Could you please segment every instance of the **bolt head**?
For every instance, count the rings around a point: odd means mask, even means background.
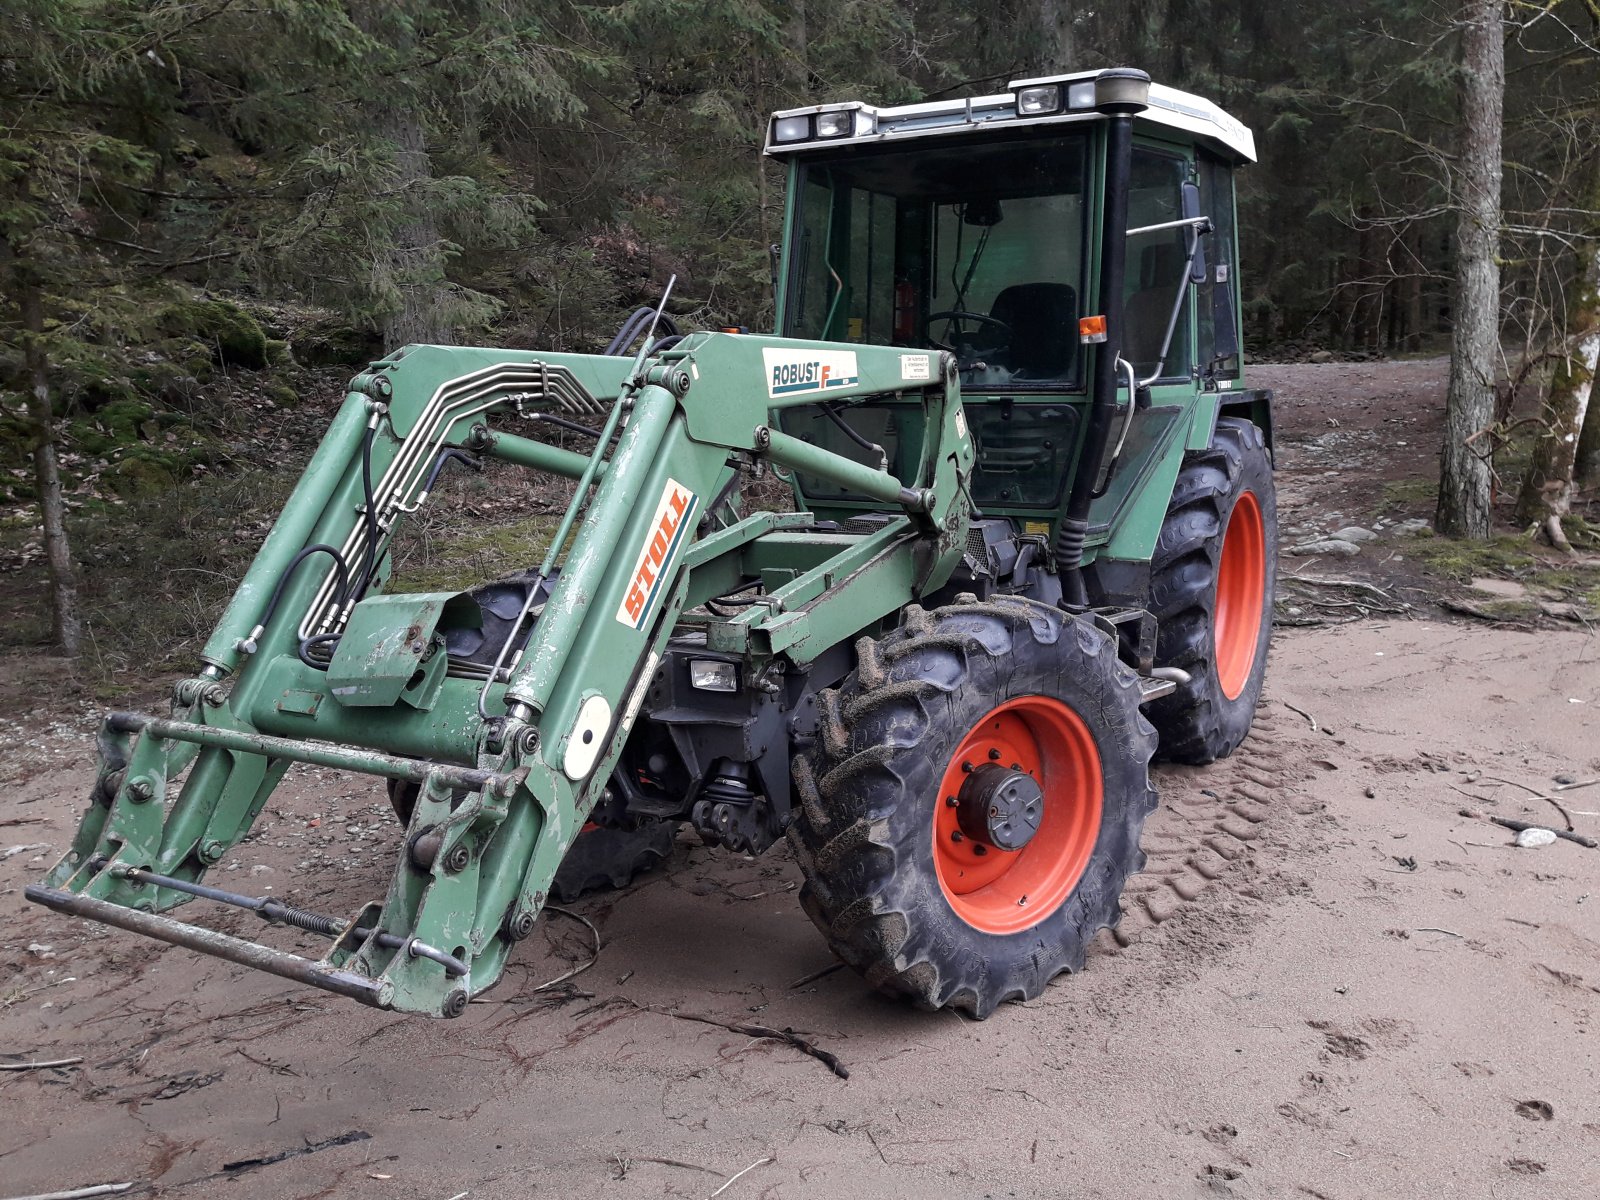
[[[225,854],[225,847],[222,842],[214,840],[204,844],[200,850],[200,856],[206,863],[215,863]]]

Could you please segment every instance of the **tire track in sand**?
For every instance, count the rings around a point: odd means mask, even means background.
[[[1314,810],[1294,794],[1294,785],[1305,775],[1296,762],[1307,748],[1304,737],[1280,704],[1267,698],[1258,709],[1250,735],[1232,756],[1201,768],[1161,764],[1152,769],[1152,781],[1162,801],[1147,820],[1141,842],[1148,859],[1144,871],[1127,882],[1123,898],[1124,918],[1114,930],[1103,930],[1091,947],[1091,955],[1115,953],[1196,903],[1225,893],[1233,868],[1248,856],[1266,829],[1274,823]]]

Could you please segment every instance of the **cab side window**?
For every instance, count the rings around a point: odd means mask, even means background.
[[[1187,277],[1188,239],[1183,228],[1137,234],[1128,239],[1124,295],[1124,354],[1142,380],[1159,371],[1159,378],[1189,378],[1192,368]],[[1182,186],[1188,179],[1189,167],[1184,157],[1138,146],[1133,152],[1128,227],[1134,229],[1182,219]],[[1163,361],[1162,349],[1177,306],[1177,313],[1171,341]]]

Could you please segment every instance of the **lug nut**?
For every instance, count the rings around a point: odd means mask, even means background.
[[[959,843],[964,840],[963,835],[959,830],[954,830],[950,835],[952,843]]]
[[[1001,752],[997,749],[990,749],[988,753],[988,758],[992,761],[998,761],[1001,757]]]
[[[958,800],[955,795],[946,796],[945,803],[947,807],[954,808],[958,806]]]
[[[973,853],[979,856],[983,856],[987,854],[988,848],[984,845],[980,843],[975,843],[973,847]]]

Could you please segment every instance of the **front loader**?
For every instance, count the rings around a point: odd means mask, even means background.
[[[1254,155],[1249,133],[1212,105],[1121,69],[1018,82],[1001,95],[888,109],[841,103],[774,114],[766,151],[789,165],[788,215],[778,274],[778,337],[702,332],[658,337],[660,310],[635,315],[604,356],[410,345],[362,371],[165,718],[112,712],[98,733],[99,771],[75,842],[28,899],[394,1010],[452,1017],[493,983],[552,895],[617,873],[592,857],[605,837],[661,854],[670,831],[687,823],[707,842],[759,854],[786,836],[805,878],[800,900],[835,952],[881,991],[983,1015],[1082,966],[1087,942],[1119,919],[1122,885],[1140,866],[1152,754],[1201,763],[1230,753],[1248,732],[1266,664],[1276,545],[1268,395],[1242,387],[1231,170]],[[385,896],[337,916],[207,886],[206,873],[242,840],[293,763],[332,767],[384,779],[406,828]],[[459,594],[390,591],[392,539],[449,470],[489,460],[571,481],[570,505],[527,571]],[[223,934],[167,914],[199,897],[329,938],[320,961]],[[790,485],[794,512],[744,511],[740,489],[762,472]]]

